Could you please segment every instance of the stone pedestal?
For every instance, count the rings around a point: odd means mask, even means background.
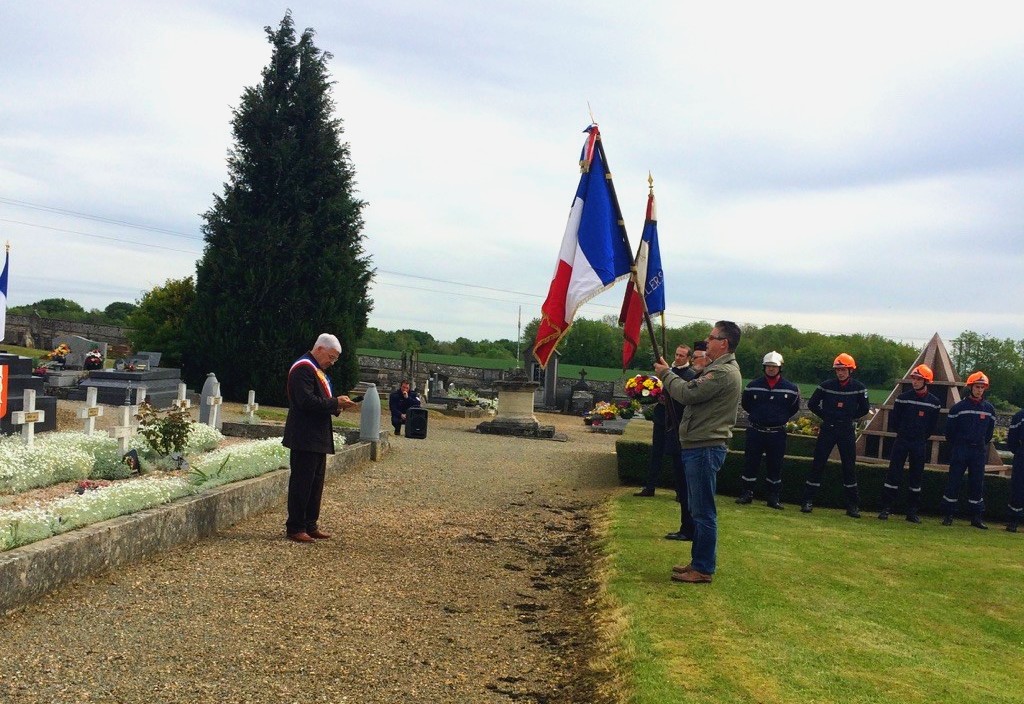
[[[533,413],[535,391],[541,384],[524,379],[511,379],[504,381],[495,381],[494,385],[498,392],[498,407],[495,419],[478,424],[477,429],[482,433],[528,437],[541,437],[550,438],[554,436],[554,426],[541,426]]]

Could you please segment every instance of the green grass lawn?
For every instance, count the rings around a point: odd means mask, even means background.
[[[839,511],[817,509],[807,516],[790,506],[780,513],[759,505],[737,506],[730,497],[719,497],[718,571],[712,584],[686,585],[670,582],[671,565],[689,563],[689,545],[664,540],[662,535],[678,527],[678,506],[667,493],[652,499],[638,499],[625,489],[612,503],[610,516],[608,593],[626,619],[618,654],[633,703],[714,702],[800,703],[804,702],[1017,703],[1024,700],[1024,536],[1007,533],[996,523],[986,533],[961,522],[947,529],[933,519],[917,527],[900,520],[879,521],[871,514],[856,522]]]
[[[256,410],[255,415],[263,420],[277,421],[283,422],[287,419],[287,408],[268,407],[264,408],[262,407]],[[346,419],[342,417],[336,417],[332,419],[332,424],[334,428],[359,428],[359,422]]]

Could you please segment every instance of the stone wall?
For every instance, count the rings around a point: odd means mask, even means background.
[[[92,340],[118,346],[127,346],[127,328],[117,326],[83,323],[30,316],[7,314],[5,336],[1,342],[12,345],[25,346],[48,351],[53,348],[53,338],[76,335]],[[27,336],[31,336],[31,345],[25,345]]]

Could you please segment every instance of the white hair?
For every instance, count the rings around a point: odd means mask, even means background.
[[[334,350],[341,354],[342,348],[341,343],[335,335],[323,333],[317,338],[314,349],[321,347]]]

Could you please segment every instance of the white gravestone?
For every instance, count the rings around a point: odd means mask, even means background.
[[[255,390],[249,390],[247,402],[242,409],[245,415],[245,423],[253,423],[253,417],[255,413],[259,408],[259,404],[255,403]]]
[[[206,404],[210,406],[209,418],[208,423],[210,427],[217,428],[219,424],[220,408],[222,404],[222,398],[220,395],[220,385],[218,381],[212,385],[212,395],[206,399]]]
[[[137,431],[139,424],[139,406],[145,402],[147,391],[147,386],[139,386],[137,392],[136,399],[137,403],[130,406],[130,419],[133,429]]]
[[[109,431],[110,436],[118,440],[119,453],[123,456],[128,452],[128,443],[135,430],[132,421],[132,414],[130,406],[119,406],[119,421],[117,426]]]
[[[96,418],[104,415],[104,409],[97,404],[97,393],[98,391],[96,387],[89,387],[87,392],[86,407],[78,411],[77,416],[84,421],[84,431],[86,435],[92,435],[95,430],[95,424]]]
[[[45,421],[45,412],[41,410],[36,410],[35,404],[36,398],[36,391],[32,389],[25,389],[23,399],[23,410],[12,412],[11,417],[12,424],[17,425],[22,425],[22,436],[24,444],[31,448],[34,444],[34,424]]]
[[[178,383],[178,393],[177,398],[173,403],[174,407],[184,410],[191,408],[191,402],[187,397],[187,388],[185,383]]]

